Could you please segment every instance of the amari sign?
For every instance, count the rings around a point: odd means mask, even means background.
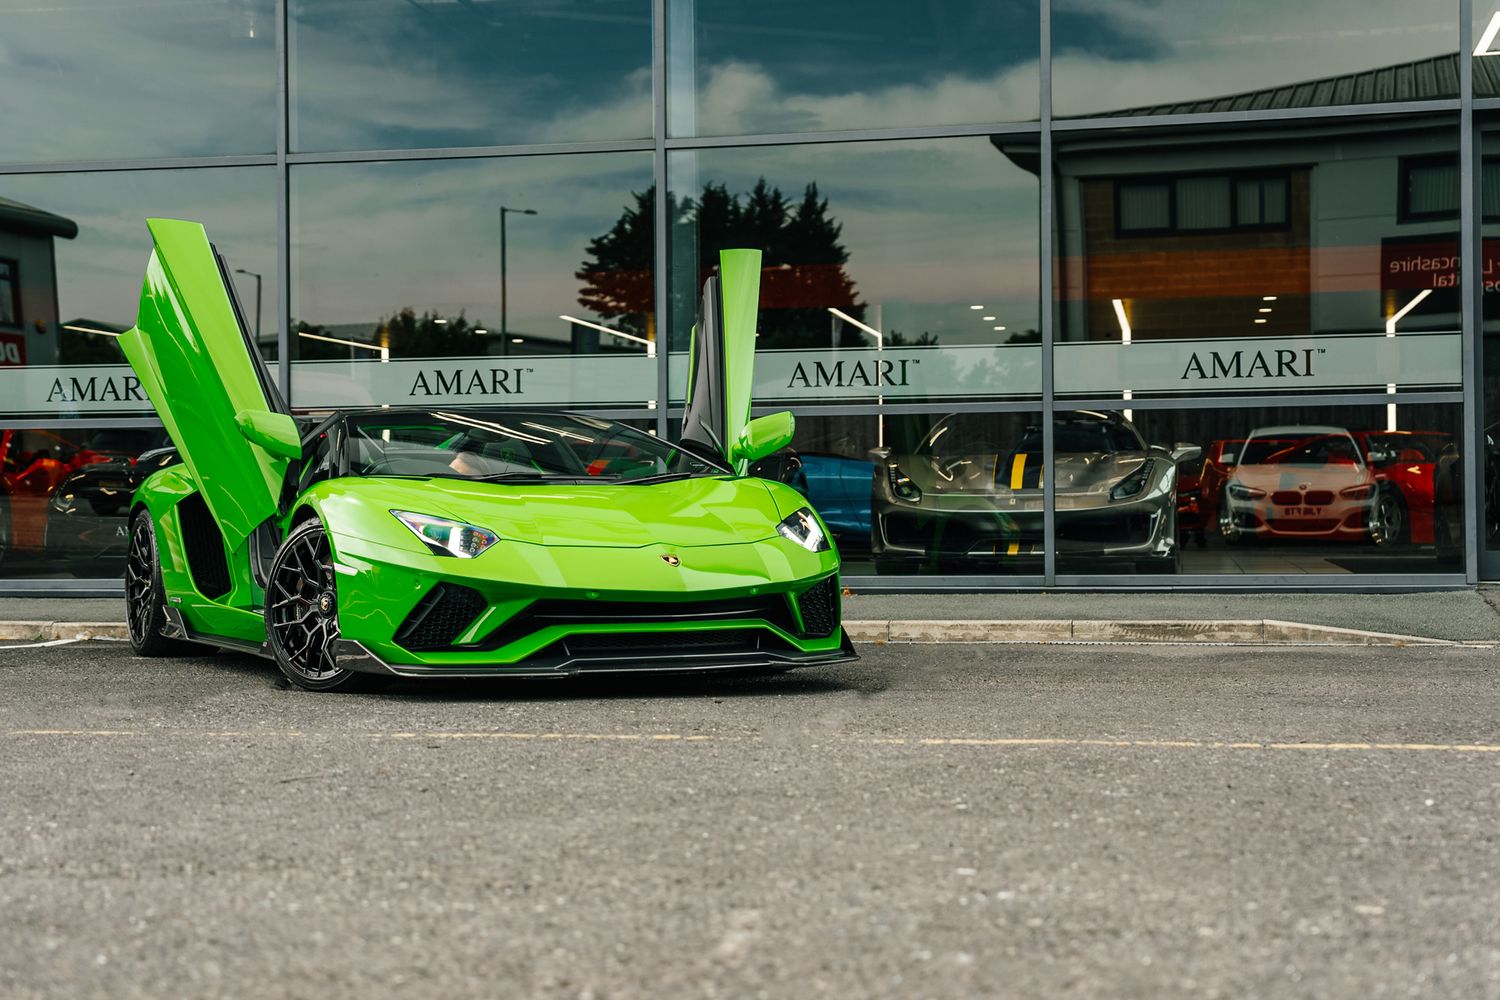
[[[1385,388],[1393,384],[1403,388],[1430,388],[1455,385],[1461,381],[1461,335],[1454,333],[1366,334],[1309,337],[1117,342],[1059,343],[1055,356],[1055,389],[1058,394],[1106,396],[1125,391],[1163,393],[1210,393],[1264,390]]]
[[[1055,355],[1055,391],[1062,396],[1114,396],[1123,392],[1197,394],[1293,389],[1432,388],[1460,384],[1462,339],[1458,333],[1403,333],[1237,339],[1059,343]],[[298,362],[292,364],[293,399],[300,408],[387,405],[497,406],[514,405],[629,408],[653,407],[657,398],[657,358],[644,355],[561,355],[557,356]],[[1033,344],[761,351],[757,354],[754,397],[761,404],[1000,398],[1040,394],[1042,349]],[[60,367],[0,367],[0,397],[11,416],[58,417],[150,412],[150,403],[128,365]],[[680,400],[688,355],[672,355],[673,400]]]

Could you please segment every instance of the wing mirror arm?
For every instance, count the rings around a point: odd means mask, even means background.
[[[795,420],[791,411],[781,411],[750,420],[730,451],[730,458],[736,462],[755,462],[781,449],[791,442],[795,432]]]
[[[301,458],[302,450],[300,434],[293,419],[286,414],[246,409],[236,413],[236,424],[242,436],[276,457],[293,460]]]

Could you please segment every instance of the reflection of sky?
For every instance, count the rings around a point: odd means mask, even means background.
[[[1353,6],[1344,0],[1260,0],[1253,4],[1214,0],[1053,0],[1053,88],[1055,113],[1065,115],[1139,107],[1161,102],[1202,99],[1394,65],[1457,51],[1457,5],[1451,0],[1370,0]]]
[[[588,242],[609,230],[633,196],[651,185],[650,153],[615,153],[485,160],[427,161],[297,166],[292,168],[293,316],[322,326],[374,322],[404,307],[456,316],[460,312],[494,330],[499,327],[499,206],[536,210],[538,216],[507,216],[508,327],[512,332],[566,339],[568,331],[559,314],[583,315],[577,302],[581,283],[574,275],[585,258]]]
[[[535,0],[525,4],[475,0],[295,0],[290,5],[294,148],[307,150],[457,146],[595,139],[648,138],[651,134],[651,0]]]
[[[850,255],[846,269],[855,282],[861,303],[880,306],[882,327],[914,337],[930,331],[944,344],[997,342],[1025,329],[1038,327],[1038,191],[1036,178],[1011,164],[983,137],[924,141],[819,145],[674,153],[669,163],[672,188],[685,193],[710,182],[727,184],[731,191],[747,191],[761,175],[795,201],[807,183],[816,182],[833,218],[843,226],[842,240]],[[992,325],[1006,325],[1005,333],[992,332]]]
[[[850,128],[1024,119],[1037,117],[1039,6],[1032,0],[963,0],[941,4],[839,0],[814,4],[780,0],[748,6],[735,0],[673,0],[669,9],[668,58],[672,133],[679,135]]]
[[[0,80],[0,135],[5,136],[0,158],[25,161],[274,152],[275,66],[273,0],[232,0],[214,3],[172,1],[99,3],[95,0],[0,0]]]
[[[143,278],[152,245],[145,221],[149,217],[174,217],[200,221],[231,266],[263,274],[263,335],[270,336],[276,328],[274,169],[268,166],[211,169],[15,175],[0,178],[0,195],[75,220],[80,231],[74,240],[54,240],[59,283],[58,296],[61,321],[84,317],[129,327],[135,322]],[[254,323],[255,295],[254,280],[239,274],[239,294],[249,322]]]

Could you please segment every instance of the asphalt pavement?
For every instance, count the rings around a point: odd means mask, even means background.
[[[402,685],[371,696],[314,695],[286,688],[269,663],[235,654],[187,660],[135,659],[121,642],[0,648],[0,997],[39,997],[1315,997],[1500,996],[1500,707],[1493,649],[920,645],[867,647],[859,664],[760,679],[654,678],[496,684]]]

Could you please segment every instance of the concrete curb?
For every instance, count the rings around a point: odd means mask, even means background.
[[[61,622],[39,621],[0,621],[0,640],[43,641],[62,639],[128,639],[128,630],[126,624],[119,622]]]
[[[1244,620],[851,620],[843,623],[853,641],[872,643],[1073,643],[1092,642],[1338,645],[1423,646],[1492,645],[1488,642],[1468,642],[1263,619]],[[0,641],[45,641],[63,639],[128,639],[127,626],[121,622],[0,621]]]
[[[1457,641],[1264,619],[1250,620],[853,620],[843,623],[854,641],[881,643],[991,642],[1022,643],[1099,642],[1273,644],[1321,644],[1407,646],[1489,645]]]

